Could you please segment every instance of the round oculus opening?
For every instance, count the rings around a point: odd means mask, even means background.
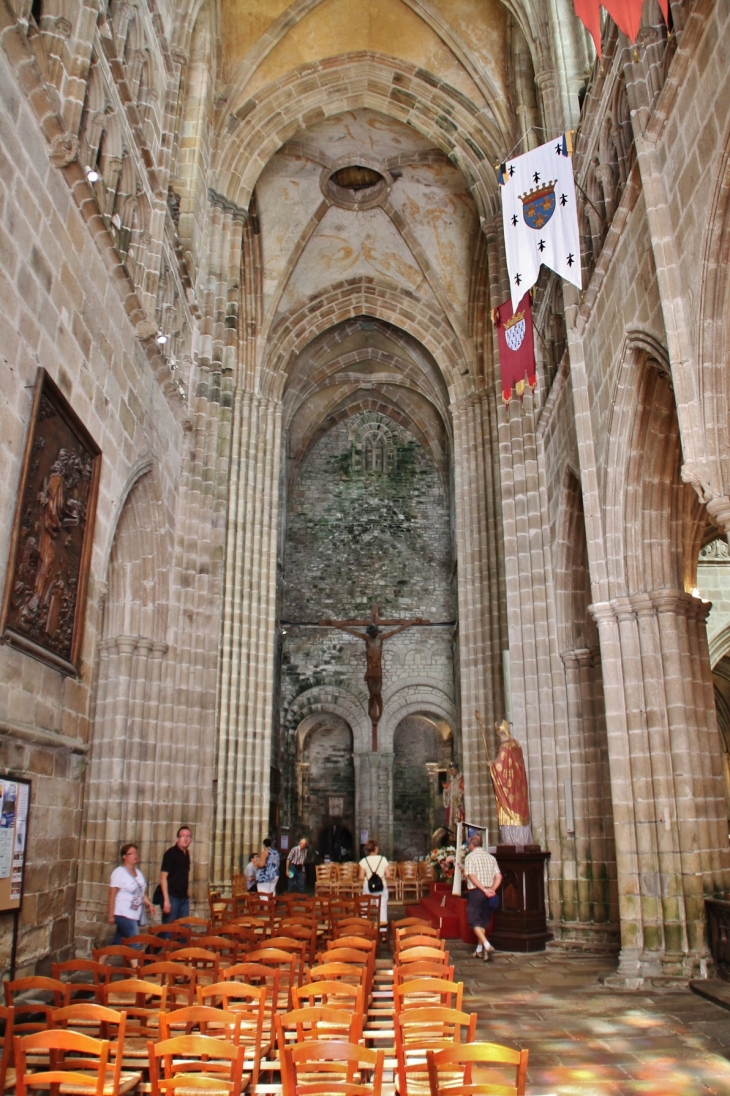
[[[330,176],[330,180],[339,188],[357,193],[374,187],[384,180],[381,173],[371,168],[360,165],[348,165],[337,170]]]

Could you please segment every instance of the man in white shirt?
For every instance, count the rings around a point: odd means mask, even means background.
[[[475,833],[469,841],[469,850],[464,863],[464,873],[467,879],[468,892],[467,921],[477,937],[478,945],[474,955],[488,961],[491,953],[494,949],[487,939],[486,930],[490,927],[493,914],[493,904],[489,901],[494,898],[502,880],[497,861],[483,848],[481,835]]]

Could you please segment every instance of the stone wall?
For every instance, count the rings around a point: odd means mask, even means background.
[[[449,510],[445,487],[431,458],[408,432],[377,413],[362,413],[333,427],[315,444],[294,477],[288,500],[284,559],[281,712],[284,750],[281,763],[285,785],[293,789],[298,719],[304,718],[303,698],[336,689],[341,699],[320,698],[320,703],[348,719],[345,704],[353,704],[360,714],[358,723],[349,716],[356,754],[363,756],[370,748],[364,642],[339,630],[315,627],[320,618],[352,619],[369,617],[370,606],[377,604],[382,617],[431,619],[433,626],[414,627],[386,641],[383,650],[383,715],[379,729],[379,749],[392,760],[393,738],[403,705],[419,705],[427,712],[437,695],[439,705],[432,715],[443,718],[445,704],[451,713],[455,701],[451,638],[454,609],[451,591],[452,550]],[[373,833],[381,826],[392,829],[392,810],[385,792],[386,818],[372,817],[368,803],[358,798],[358,829]],[[293,809],[291,793],[287,810],[291,819]]]

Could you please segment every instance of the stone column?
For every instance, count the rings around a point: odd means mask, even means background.
[[[214,832],[213,880],[217,886],[229,880],[242,850],[256,847],[267,833],[269,824],[269,794],[273,709],[273,684],[276,631],[276,574],[281,446],[281,404],[240,388],[235,395],[229,502],[216,771],[217,775]]]
[[[496,418],[492,402],[484,391],[453,407],[456,535],[459,576],[459,657],[461,696],[461,753],[465,782],[465,809],[469,820],[483,822],[495,833],[496,817],[485,747],[474,713],[479,710],[488,727],[503,717],[504,705],[500,616],[502,533],[494,480],[497,464]]]
[[[714,711],[707,704],[710,669],[706,641],[700,638],[708,606],[680,590],[665,589],[623,597],[591,608],[601,634],[621,919],[621,952],[618,979],[638,986],[644,978],[661,974],[692,976],[705,956],[703,897],[727,888],[730,865],[720,746]]]

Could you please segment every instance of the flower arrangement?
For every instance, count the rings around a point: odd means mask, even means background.
[[[432,850],[429,859],[432,865],[435,878],[437,882],[447,883],[452,881],[454,876],[456,859],[456,851],[454,846],[445,846]]]

